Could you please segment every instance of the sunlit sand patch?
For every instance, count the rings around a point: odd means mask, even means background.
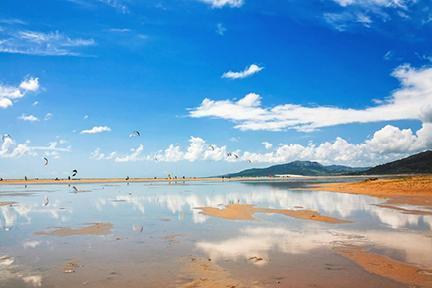
[[[16,204],[18,202],[3,201],[5,202],[0,202],[0,206],[8,206]]]
[[[220,266],[212,262],[211,259],[199,258],[190,258],[184,265],[184,270],[179,278],[177,287],[186,288],[228,288],[226,287],[235,288],[260,287],[253,283],[244,283],[238,279],[234,279],[231,274]]]
[[[56,236],[63,237],[67,236],[84,235],[103,235],[110,234],[113,226],[111,223],[94,223],[94,224],[87,226],[79,228],[57,228],[53,230],[47,231],[36,232],[35,234],[38,235]]]
[[[199,209],[201,214],[230,220],[254,220],[253,215],[256,213],[279,214],[301,219],[323,222],[332,223],[349,223],[349,221],[339,219],[327,216],[321,215],[316,211],[310,210],[300,210],[278,209],[262,208],[258,208],[253,205],[243,204],[230,204],[221,209],[212,207],[198,207],[195,209]]]
[[[357,264],[370,273],[372,273],[395,281],[409,285],[414,285],[422,287],[432,287],[432,270],[422,269],[414,265],[396,260],[389,257],[370,252],[364,248],[356,246],[346,246],[348,247],[337,248],[336,251],[341,255],[349,259]]]
[[[359,182],[347,183],[338,183],[320,184],[312,188],[314,190],[322,190],[336,192],[355,194],[360,194],[383,198],[387,198],[389,204],[407,204],[423,206],[432,206],[432,176],[403,177],[388,179],[380,179],[372,178],[369,180]]]

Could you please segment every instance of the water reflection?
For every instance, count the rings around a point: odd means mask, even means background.
[[[198,183],[186,185],[158,184],[134,184],[127,185],[80,185],[76,191],[88,191],[88,193],[70,193],[71,187],[57,185],[30,187],[25,191],[19,186],[0,187],[0,194],[5,201],[13,201],[17,203],[0,207],[0,285],[14,279],[32,287],[44,286],[44,281],[57,284],[64,278],[53,276],[65,260],[78,255],[82,263],[91,266],[90,253],[98,260],[97,265],[113,265],[126,275],[131,264],[137,268],[149,261],[161,266],[156,269],[167,272],[168,277],[173,275],[165,267],[178,265],[175,259],[197,253],[222,264],[228,261],[244,263],[257,269],[274,265],[272,257],[280,258],[311,254],[318,250],[335,248],[347,244],[365,247],[371,247],[398,259],[427,268],[432,267],[432,240],[429,233],[432,228],[432,216],[404,214],[400,211],[376,206],[383,200],[366,196],[292,189],[305,184],[270,184],[260,183],[255,185],[240,183]],[[221,207],[231,203],[253,204],[258,207],[278,209],[293,209],[298,208],[315,210],[324,215],[353,221],[348,224],[329,226],[329,224],[291,218],[283,215],[257,214],[255,221],[228,221],[203,215],[195,207]],[[39,235],[35,232],[61,227],[81,227],[104,222],[112,224],[112,231],[102,237],[91,235],[77,235],[60,239],[50,235]],[[167,243],[168,235],[186,235],[173,243]],[[125,264],[121,267],[105,259]],[[49,202],[45,207],[44,198],[48,195]],[[107,277],[88,273],[89,277]]]
[[[392,249],[403,255],[404,261],[421,265],[427,268],[432,266],[432,240],[429,236],[408,232],[403,232],[368,230],[364,231],[360,230],[320,230],[313,227],[299,231],[294,231],[284,228],[252,227],[247,227],[240,230],[237,236],[219,241],[202,241],[197,243],[196,247],[204,252],[215,261],[228,259],[233,260],[247,260],[253,257],[258,257],[263,258],[263,261],[257,262],[251,262],[254,264],[263,265],[267,263],[269,258],[268,254],[271,251],[288,254],[300,254],[309,253],[313,250],[325,247],[332,248],[342,245],[370,246],[381,247],[388,249]]]

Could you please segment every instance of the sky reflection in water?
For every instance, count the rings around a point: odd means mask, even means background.
[[[365,196],[291,189],[293,185],[265,183],[201,183],[188,184],[149,183],[145,184],[79,185],[77,193],[70,187],[64,185],[18,186],[0,186],[0,201],[15,201],[15,205],[0,206],[0,283],[12,283],[19,280],[20,285],[34,287],[54,285],[61,283],[62,274],[58,275],[58,271],[67,259],[77,258],[87,266],[94,262],[102,262],[116,253],[116,261],[110,269],[124,269],[121,263],[132,258],[151,260],[153,266],[144,269],[167,271],[167,266],[174,271],[178,271],[178,258],[193,255],[208,257],[219,263],[230,261],[244,265],[263,266],[277,265],[277,258],[288,259],[294,255],[307,255],[318,249],[329,249],[341,243],[373,246],[398,259],[427,268],[432,266],[432,242],[431,238],[432,216],[402,214],[398,211],[377,207],[382,200]],[[254,221],[229,221],[202,215],[196,207],[221,207],[231,203],[253,204],[260,208],[293,209],[301,207],[318,211],[324,215],[352,221],[352,223],[335,225],[291,218],[283,215],[254,214]],[[68,237],[39,236],[34,233],[60,227],[79,227],[99,222],[113,224],[112,232],[103,236],[87,235]],[[167,280],[163,285],[175,285],[175,280],[163,275]],[[260,257],[261,261],[249,263],[250,257]],[[87,277],[106,277],[96,273]],[[129,265],[140,265],[130,260]],[[49,201],[45,207],[45,196]],[[52,275],[57,271],[57,277]]]

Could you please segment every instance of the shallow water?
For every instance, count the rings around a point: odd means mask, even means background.
[[[216,287],[313,287],[406,287],[407,284],[369,271],[337,252],[340,247],[365,247],[370,251],[424,269],[432,269],[432,216],[404,214],[400,211],[374,206],[384,200],[366,196],[294,189],[305,185],[299,182],[279,183],[258,182],[254,183],[221,183],[199,182],[195,183],[149,183],[76,185],[76,189],[65,185],[0,186],[0,202],[17,202],[12,205],[0,206],[0,287]],[[288,209],[311,209],[325,215],[352,222],[343,224],[332,224],[293,218],[283,215],[256,213],[252,221],[228,220],[202,215],[197,207],[222,207],[232,203],[253,204],[261,208]],[[79,229],[95,223],[112,224],[112,229],[98,233],[80,234]],[[49,233],[58,228],[72,228],[76,235],[64,236]]]

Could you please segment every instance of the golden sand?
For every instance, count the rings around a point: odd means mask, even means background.
[[[103,235],[111,233],[111,230],[113,226],[111,223],[96,223],[91,225],[79,228],[58,228],[53,230],[47,231],[36,232],[35,234],[38,235],[59,236],[60,237],[80,235]]]
[[[231,204],[226,206],[222,209],[211,207],[198,207],[195,209],[200,209],[202,214],[204,215],[216,217],[231,220],[254,220],[253,215],[256,213],[279,214],[291,217],[308,220],[331,223],[345,223],[350,222],[345,220],[337,219],[332,217],[320,215],[318,212],[311,210],[300,210],[278,209],[262,208],[258,208],[252,205],[244,204]]]
[[[406,263],[381,255],[367,251],[363,248],[351,246],[337,249],[338,253],[354,262],[370,273],[371,273],[402,283],[412,286],[427,287],[432,287],[432,270],[424,270],[416,266]]]
[[[402,177],[386,179],[374,179],[351,183],[340,183],[320,184],[313,187],[314,190],[337,192],[355,194],[369,195],[371,196],[388,199],[388,204],[407,204],[425,206],[432,206],[432,175],[427,175],[425,176]]]

